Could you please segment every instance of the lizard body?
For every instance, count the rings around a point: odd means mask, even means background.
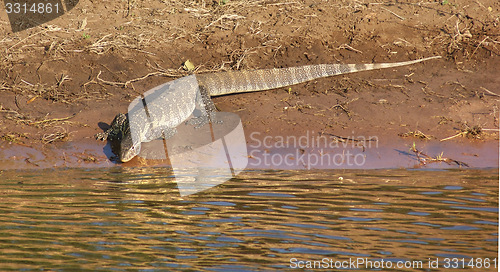
[[[121,148],[119,158],[122,162],[128,161],[140,153],[140,143],[150,141],[162,137],[167,139],[175,135],[177,126],[186,120],[193,112],[197,103],[206,110],[199,117],[191,119],[186,123],[200,127],[209,122],[215,122],[215,106],[209,97],[238,93],[263,91],[297,84],[320,78],[357,72],[410,65],[432,59],[440,58],[440,56],[426,58],[403,62],[367,64],[324,64],[276,69],[267,69],[248,71],[236,71],[191,75],[159,86],[145,93],[145,102],[149,115],[143,111],[139,102],[129,107],[129,116],[119,113],[111,124],[111,128],[104,132],[96,135],[96,139],[119,140]]]

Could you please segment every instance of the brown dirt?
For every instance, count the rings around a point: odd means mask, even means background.
[[[402,139],[397,134],[418,131],[435,137],[430,143],[437,148],[435,156],[443,150],[461,149],[453,159],[466,160],[469,154],[479,158],[475,166],[498,166],[498,127],[500,84],[500,2],[492,0],[397,1],[229,1],[224,4],[217,1],[101,1],[81,0],[77,6],[59,18],[37,27],[13,34],[6,12],[0,12],[0,159],[0,169],[63,166],[93,166],[114,165],[107,159],[111,154],[102,143],[92,139],[93,135],[104,130],[118,112],[126,112],[129,103],[140,94],[158,85],[187,74],[180,67],[188,59],[197,66],[197,72],[288,67],[311,64],[394,62],[439,55],[444,58],[406,67],[366,72],[317,80],[283,89],[214,98],[218,110],[237,113],[241,117],[249,145],[251,132],[261,132],[261,136],[302,135],[306,132],[333,134],[339,136],[375,135],[391,149],[407,149],[412,142],[425,146],[429,143],[416,138]],[[474,127],[486,129],[474,137],[453,138],[440,147],[440,140]],[[493,158],[493,163],[481,163],[483,157]]]

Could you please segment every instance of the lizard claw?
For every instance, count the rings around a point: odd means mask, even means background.
[[[96,140],[99,140],[104,141],[108,138],[108,134],[103,132],[104,133],[98,133],[95,135],[94,136]]]

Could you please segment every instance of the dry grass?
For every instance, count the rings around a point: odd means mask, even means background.
[[[431,135],[427,135],[420,131],[421,130],[417,130],[415,131],[411,131],[404,133],[397,134],[399,135],[397,136],[404,137],[414,137],[419,138],[425,140],[431,140],[437,137],[435,137]]]
[[[21,139],[28,139],[28,133],[22,133],[12,132],[10,133],[6,133],[1,137],[0,138],[1,139],[8,142],[15,143],[23,143],[23,140]]]
[[[53,132],[52,133],[44,134],[41,138],[42,143],[45,144],[49,144],[58,141],[68,141],[71,133],[68,133],[66,129],[60,126],[56,126],[58,127],[55,127]]]
[[[465,137],[469,139],[480,140],[482,140],[495,137],[495,135],[499,135],[498,134],[499,129],[483,129],[481,125],[476,125],[470,128],[467,124],[463,124],[464,128],[458,133],[454,135],[440,140],[441,141],[445,141],[450,140],[454,138],[461,137]],[[493,131],[497,132],[496,134],[492,133],[486,133],[485,130]]]
[[[19,123],[39,128],[43,128],[52,127],[56,125],[68,124],[72,124],[74,123],[66,120],[70,119],[77,115],[75,113],[74,115],[62,118],[45,119],[41,120],[36,120],[27,115],[25,115],[21,114],[16,111],[4,109],[4,112],[12,113],[14,115],[9,115],[4,118],[12,120],[14,121],[19,124]]]

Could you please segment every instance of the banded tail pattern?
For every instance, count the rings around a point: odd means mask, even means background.
[[[440,58],[440,56],[435,56],[411,61],[391,63],[361,64],[324,64],[276,69],[268,69],[249,71],[237,71],[208,74],[200,74],[196,75],[199,85],[205,86],[208,90],[211,96],[217,96],[236,93],[261,91],[278,88],[305,82],[319,78],[364,71],[388,68],[410,65],[432,59]]]

